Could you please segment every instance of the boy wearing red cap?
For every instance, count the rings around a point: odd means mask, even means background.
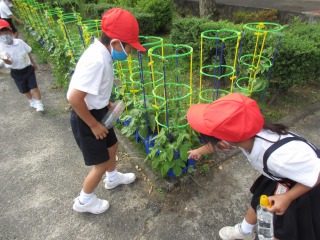
[[[233,226],[224,227],[218,233],[223,240],[233,240],[237,239],[254,240],[256,235],[254,230],[257,221],[256,210],[260,196],[264,194],[269,196],[269,202],[273,204],[269,209],[274,214],[274,238],[279,239],[300,240],[304,239],[313,240],[320,239],[320,207],[319,203],[320,195],[320,151],[303,139],[288,131],[287,127],[281,124],[269,124],[265,123],[257,103],[253,100],[237,93],[233,93],[219,99],[210,104],[196,104],[190,107],[187,114],[187,118],[191,127],[200,133],[204,141],[210,148],[202,147],[189,152],[189,156],[198,159],[203,155],[218,148],[223,149],[231,147],[239,147],[254,167],[262,174],[255,182],[250,190],[253,195],[249,209],[242,222]],[[269,153],[269,156],[264,158],[265,153]]]
[[[31,55],[31,47],[22,40],[20,39],[14,39],[12,34],[12,30],[8,22],[0,18],[0,59],[4,61],[6,67],[11,69],[11,75],[15,82],[18,88],[20,93],[24,94],[29,101],[30,106],[37,109],[35,110],[39,112],[45,111],[44,110],[43,104],[41,98],[41,94],[37,84],[35,72],[38,69],[36,64]]]
[[[134,173],[121,173],[116,171],[116,152],[118,148],[118,142],[113,128],[107,129],[100,121],[106,113],[111,105],[110,98],[114,81],[113,74],[113,60],[123,61],[127,58],[131,51],[131,46],[140,51],[146,51],[138,41],[139,29],[137,21],[133,15],[129,12],[120,8],[115,8],[108,11],[103,15],[101,23],[102,33],[100,38],[95,40],[83,54],[79,60],[71,80],[67,94],[67,98],[72,107],[71,122],[72,130],[77,143],[81,150],[84,158],[85,164],[93,167],[85,179],[80,195],[74,200],[73,209],[79,212],[88,212],[96,214],[102,213],[108,209],[109,205],[108,201],[96,198],[94,191],[101,180],[104,174],[106,174],[105,183],[105,189],[112,189],[121,184],[129,184],[133,182],[136,177]]]
[[[14,15],[10,9],[13,5],[11,1],[7,0],[2,0],[4,1],[0,1],[0,15],[1,19],[2,19],[8,22],[9,23],[13,33],[14,38],[18,38],[18,31],[13,23],[12,19],[13,19],[19,23],[19,24],[23,25],[24,23]]]

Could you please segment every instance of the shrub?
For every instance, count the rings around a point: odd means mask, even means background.
[[[112,4],[106,3],[100,3],[98,4],[90,3],[88,4],[84,4],[81,9],[81,15],[88,19],[101,19],[102,15],[108,10],[114,7],[116,7],[117,6]]]
[[[152,22],[154,22],[156,32],[165,32],[169,30],[171,26],[171,24],[173,17],[173,1],[171,0],[164,0],[160,1],[156,0],[139,0],[136,6],[137,8],[142,10],[143,12],[150,13],[154,15],[154,18]]]
[[[278,87],[285,91],[287,91],[291,86],[296,85],[300,86],[306,83],[319,84],[320,77],[320,45],[319,41],[320,37],[320,23],[315,24],[311,24],[296,22],[284,29],[284,36],[281,41],[281,44],[279,49],[279,53],[276,59],[276,63],[273,70],[273,79],[271,82],[271,87]]]

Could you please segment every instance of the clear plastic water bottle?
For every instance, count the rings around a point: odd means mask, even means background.
[[[272,240],[274,239],[273,220],[273,213],[267,210],[267,207],[270,207],[271,205],[268,200],[268,198],[265,194],[260,197],[260,205],[257,206],[257,213],[258,227],[257,231],[259,240]]]
[[[101,121],[105,126],[107,129],[111,129],[116,123],[119,118],[124,110],[124,106],[125,108],[123,101],[119,100],[118,100],[114,102],[112,106],[108,111],[104,117],[103,117]]]

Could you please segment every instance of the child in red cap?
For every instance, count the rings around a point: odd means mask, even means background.
[[[289,132],[287,127],[281,124],[269,124],[265,123],[257,103],[253,100],[237,93],[232,93],[209,104],[196,104],[190,107],[187,114],[187,118],[190,126],[201,134],[203,141],[208,145],[189,151],[189,158],[200,159],[202,155],[219,149],[227,149],[233,147],[239,147],[251,163],[262,175],[255,181],[250,190],[253,195],[249,209],[242,222],[233,226],[224,227],[218,233],[223,240],[233,240],[237,239],[254,240],[256,235],[254,230],[257,222],[256,209],[261,195],[268,195],[269,202],[273,204],[269,209],[274,215],[274,238],[279,239],[302,240],[302,239],[315,240],[320,239],[320,207],[319,203],[320,197],[319,173],[320,169],[320,151],[307,141],[293,133]]]
[[[91,170],[85,179],[80,195],[74,200],[73,209],[78,212],[88,212],[96,214],[102,213],[108,209],[109,205],[108,201],[99,199],[95,196],[94,191],[101,180],[104,174],[106,174],[105,183],[105,189],[112,189],[121,184],[129,184],[133,182],[136,177],[134,173],[121,173],[116,171],[116,154],[118,147],[118,142],[113,128],[107,129],[101,122],[101,120],[111,106],[110,98],[113,86],[114,79],[113,74],[113,60],[121,61],[126,60],[131,51],[131,46],[140,51],[146,51],[138,41],[139,29],[137,21],[133,15],[129,12],[120,8],[115,8],[106,12],[102,17],[101,26],[102,32],[100,38],[95,40],[83,54],[79,60],[71,80],[67,94],[67,98],[72,107],[71,120],[72,130],[76,141],[82,152],[86,166],[92,166]]]
[[[8,0],[4,0],[0,1],[0,18],[8,22],[13,33],[14,38],[18,38],[18,31],[13,23],[13,19],[20,24],[23,25],[24,23],[13,14],[10,8],[14,7],[13,6],[12,2]]]
[[[30,106],[37,109],[35,110],[39,112],[44,111],[44,107],[41,98],[41,94],[37,84],[35,72],[38,68],[31,54],[31,47],[22,40],[13,38],[13,33],[11,28],[8,22],[0,18],[0,59],[4,61],[5,67],[11,69],[11,75],[15,82],[18,88],[20,93],[24,94],[29,101]]]

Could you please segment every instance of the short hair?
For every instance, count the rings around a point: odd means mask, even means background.
[[[111,40],[113,40],[111,38],[107,36],[104,32],[102,32],[100,38],[101,43],[105,45],[109,45]]]
[[[109,45],[112,39],[103,32],[102,31],[100,38],[101,43],[105,45]],[[123,42],[121,40],[121,42],[124,48],[126,45],[127,44],[129,43]]]
[[[5,28],[0,29],[0,32],[9,31],[13,32],[12,31],[12,29],[4,27]]]

